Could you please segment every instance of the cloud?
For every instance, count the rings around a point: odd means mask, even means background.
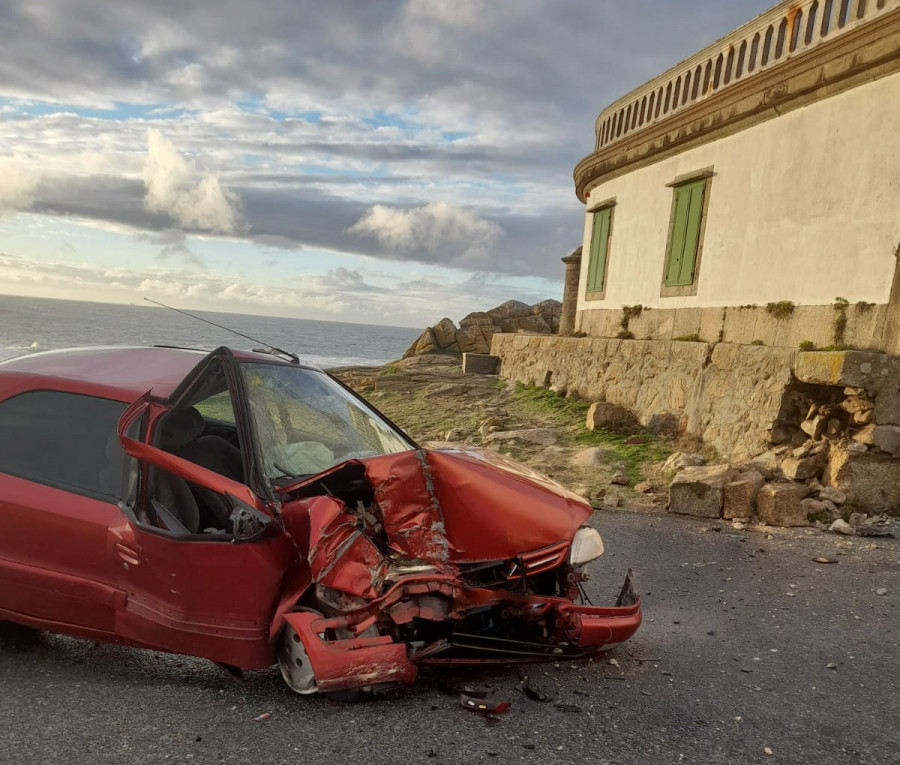
[[[147,132],[147,155],[143,175],[146,191],[144,202],[150,212],[166,214],[182,226],[195,229],[221,233],[235,233],[239,221],[238,198],[222,184],[218,176],[209,171],[200,171],[193,161],[179,154],[174,145],[155,129],[150,127]]]
[[[443,202],[436,202],[421,207],[404,210],[393,209],[382,205],[376,205],[349,230],[354,234],[370,235],[389,248],[412,252],[422,250],[432,253],[444,252],[463,263],[486,262],[495,240],[503,234],[503,230],[497,224],[482,218],[473,210],[465,209]]]
[[[256,256],[227,267],[250,274],[275,253],[280,264],[339,253],[376,259],[428,265],[427,276],[463,291],[470,271],[502,276],[490,295],[466,293],[471,302],[518,296],[517,276],[561,278],[560,257],[572,251],[582,238],[584,209],[574,197],[571,175],[575,163],[593,148],[593,120],[606,104],[758,13],[772,0],[604,3],[588,0],[389,0],[371,4],[353,0],[267,0],[255,4],[227,0],[214,8],[196,0],[150,3],[145,0],[5,0],[0,18],[0,147],[17,161],[0,160],[0,211],[23,210],[80,220],[127,237],[140,231],[161,248],[148,270],[201,265],[189,248],[190,234],[202,232],[252,241]],[[340,269],[278,294],[242,291],[241,305],[302,310],[313,289],[338,293],[350,317],[354,308],[386,317],[398,304],[430,324],[436,290],[410,288],[410,298],[383,290],[380,282],[342,255]],[[219,295],[239,278],[205,271],[210,296]],[[463,309],[462,298],[440,292],[441,311]],[[435,277],[435,266],[459,270]],[[208,265],[220,260],[210,243]]]
[[[339,268],[329,271],[324,277],[320,277],[318,281],[320,287],[324,290],[336,290],[352,292],[363,292],[376,290],[377,288],[365,282],[364,276],[360,270],[356,269],[350,269],[343,267],[337,267]]]
[[[136,238],[141,241],[146,241],[161,246],[161,250],[157,256],[158,260],[165,262],[171,260],[201,269],[206,267],[202,259],[188,247],[186,233],[179,229],[167,229],[159,233],[139,234]]]
[[[0,157],[0,215],[20,211],[28,211],[34,203],[40,176],[37,170],[23,160],[15,157]]]

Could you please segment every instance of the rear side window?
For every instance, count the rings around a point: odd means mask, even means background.
[[[84,395],[50,391],[36,391],[22,394],[0,403],[0,472],[94,497],[115,502],[120,498],[131,461],[123,451],[117,435],[117,422],[128,406],[121,402]]]

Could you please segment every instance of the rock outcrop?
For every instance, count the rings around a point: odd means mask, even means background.
[[[511,300],[486,312],[472,312],[461,320],[458,329],[450,318],[444,318],[434,326],[427,328],[405,353],[403,358],[416,355],[433,354],[489,353],[494,333],[526,333],[555,334],[558,330],[562,305],[558,301],[549,299],[531,306],[519,301]]]

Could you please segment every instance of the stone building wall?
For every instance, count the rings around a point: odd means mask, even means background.
[[[696,334],[703,342],[754,343],[785,348],[798,348],[802,342],[820,348],[843,346],[900,353],[900,304],[878,305],[862,302],[843,304],[838,301],[827,305],[815,306],[794,305],[788,302],[756,306],[667,308],[629,307],[628,330],[637,338],[667,340]],[[615,337],[622,329],[626,308],[610,308],[579,312],[575,329],[595,337]]]

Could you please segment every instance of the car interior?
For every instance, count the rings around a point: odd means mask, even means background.
[[[214,362],[191,392],[180,404],[162,417],[155,429],[153,441],[158,448],[238,482],[245,482],[244,468],[230,395],[221,365]],[[168,521],[173,515],[178,532],[192,534],[228,531],[233,507],[224,495],[192,483],[159,468],[151,468],[149,499],[158,519],[172,530]],[[211,413],[205,417],[201,408]]]

